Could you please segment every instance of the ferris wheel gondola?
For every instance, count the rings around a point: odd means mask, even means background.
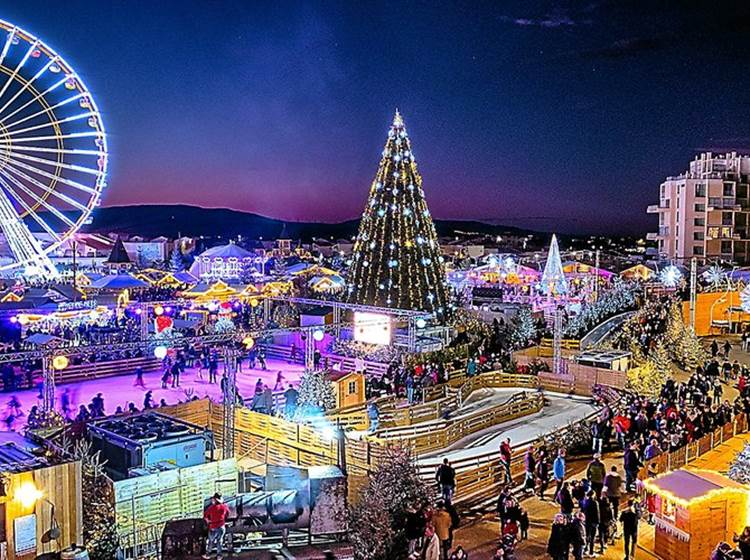
[[[107,141],[102,119],[94,99],[80,77],[62,57],[39,39],[18,27],[0,19],[0,174],[0,229],[6,245],[0,248],[0,275],[19,270],[29,276],[56,277],[58,273],[50,258],[89,218],[94,208],[99,204],[101,193],[106,185],[107,160]]]

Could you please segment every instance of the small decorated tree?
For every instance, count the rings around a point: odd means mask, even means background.
[[[168,267],[171,272],[180,272],[185,269],[185,265],[183,259],[182,254],[179,248],[176,245],[171,253],[169,262]]]
[[[522,307],[519,311],[515,319],[511,336],[512,347],[515,349],[523,348],[529,345],[529,343],[535,339],[537,335],[536,327],[529,307]]]
[[[399,447],[387,448],[384,458],[375,472],[371,474],[367,486],[363,491],[359,501],[350,509],[350,536],[355,560],[389,560],[407,557],[408,543],[405,532],[407,513],[407,508],[411,507],[418,510],[429,501],[430,495],[426,484],[419,475],[407,449]]]
[[[300,381],[298,402],[299,406],[297,410],[299,416],[306,416],[318,414],[332,409],[336,407],[334,390],[324,371],[306,371],[302,376]]]
[[[744,448],[735,458],[731,464],[728,473],[729,478],[737,482],[744,484],[750,484],[750,444],[746,444]]]
[[[230,317],[220,317],[214,325],[214,332],[217,334],[227,334],[232,332],[236,330],[236,326]]]
[[[664,384],[671,376],[672,371],[670,358],[663,344],[659,344],[652,352],[647,361],[639,367],[633,368],[628,371],[628,387],[639,394],[654,397],[658,396]]]

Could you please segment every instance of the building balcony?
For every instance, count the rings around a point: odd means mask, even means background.
[[[649,241],[655,241],[662,240],[666,238],[666,235],[662,233],[656,232],[651,232],[647,233],[646,238]]]
[[[739,204],[731,204],[717,203],[715,204],[709,204],[706,208],[707,211],[710,212],[718,210],[729,211],[742,211],[742,206]]]
[[[670,208],[668,204],[655,204],[651,205],[647,205],[647,213],[652,214],[666,211]]]

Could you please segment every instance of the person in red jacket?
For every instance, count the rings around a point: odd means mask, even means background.
[[[211,502],[204,512],[204,519],[208,526],[209,532],[206,547],[206,552],[203,556],[204,559],[210,559],[212,546],[216,547],[216,560],[222,560],[223,542],[226,522],[229,512],[227,505],[222,502],[221,494],[217,493],[211,498]]]
[[[503,470],[505,484],[511,484],[512,482],[511,468],[512,450],[510,443],[510,438],[506,438],[500,445],[500,450],[501,466]]]

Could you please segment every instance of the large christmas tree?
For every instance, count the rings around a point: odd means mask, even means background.
[[[443,263],[435,228],[425,200],[422,183],[402,117],[397,111],[390,129],[377,173],[370,189],[369,198],[360,223],[348,275],[348,300],[357,303],[434,312],[439,316],[445,314],[447,303]]]

